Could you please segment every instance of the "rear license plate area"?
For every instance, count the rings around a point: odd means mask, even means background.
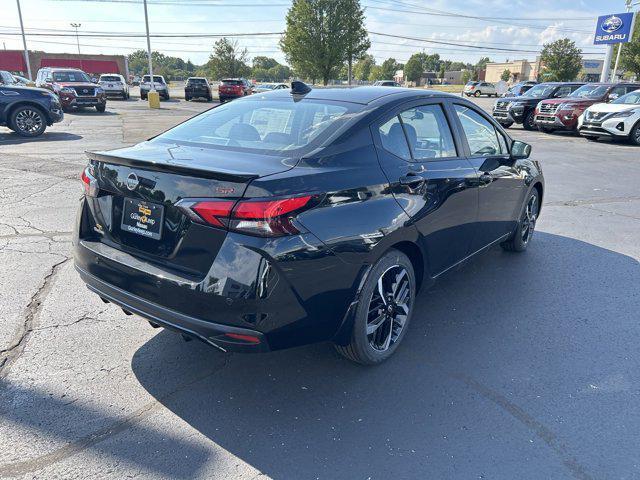
[[[140,200],[125,197],[123,201],[123,211],[121,225],[121,230],[139,235],[143,237],[158,240],[161,238],[163,218],[164,218],[164,206]]]

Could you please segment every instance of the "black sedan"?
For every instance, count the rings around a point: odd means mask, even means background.
[[[126,311],[147,318],[153,325],[172,329],[226,351],[268,351],[331,339],[348,359],[365,364],[377,364],[392,355],[409,329],[418,290],[430,286],[441,274],[496,243],[510,251],[524,251],[530,243],[544,194],[544,182],[539,163],[529,158],[530,145],[512,140],[490,116],[460,97],[438,92],[386,87],[312,90],[298,83],[293,90],[259,94],[209,110],[148,141],[129,148],[89,154],[90,163],[81,175],[86,193],[81,200],[74,239],[76,268],[91,291]]]
[[[26,87],[15,84],[0,84],[0,126],[6,126],[22,137],[36,137],[44,133],[46,127],[62,120],[64,115],[60,101],[57,95],[45,89]]]

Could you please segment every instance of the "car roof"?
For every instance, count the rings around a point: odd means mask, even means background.
[[[459,96],[439,91],[424,89],[414,89],[399,87],[369,86],[360,86],[356,87],[326,88],[314,88],[308,93],[304,95],[304,99],[319,100],[325,100],[363,104],[367,104],[388,96],[394,96],[394,98],[407,97],[454,97],[459,98]],[[272,92],[270,98],[279,97],[291,97],[290,90],[281,89]]]

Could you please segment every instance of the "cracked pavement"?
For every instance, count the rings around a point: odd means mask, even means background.
[[[511,130],[512,137],[532,143],[534,156],[542,161],[547,183],[542,214],[531,249],[524,255],[512,255],[495,248],[420,293],[409,335],[392,360],[374,369],[350,365],[325,344],[269,354],[226,355],[197,342],[183,342],[179,336],[156,328],[103,302],[85,288],[72,267],[70,244],[86,150],[114,148],[141,141],[211,106],[203,103],[167,102],[159,112],[149,111],[140,101],[110,101],[106,116],[90,112],[69,114],[39,139],[26,142],[0,127],[0,453],[0,478],[165,478],[384,479],[388,478],[595,479],[640,479],[639,401],[640,387],[640,243],[640,148],[623,144],[593,143],[577,137]],[[477,101],[487,109],[492,102],[482,99]]]

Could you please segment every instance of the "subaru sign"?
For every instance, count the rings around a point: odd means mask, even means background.
[[[634,12],[622,13],[601,16],[598,18],[594,43],[596,45],[622,43],[631,41]]]

